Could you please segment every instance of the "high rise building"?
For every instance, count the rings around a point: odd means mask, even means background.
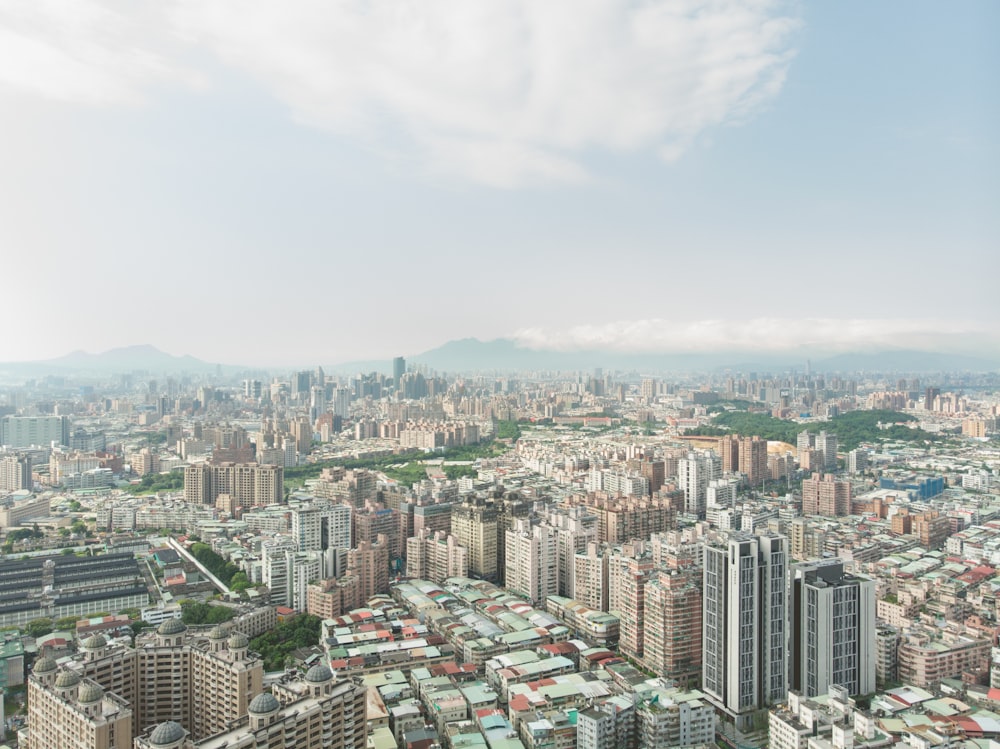
[[[135,749],[222,749],[226,747],[245,749],[363,749],[366,745],[366,688],[351,681],[337,680],[325,665],[312,666],[303,678],[277,683],[272,687],[273,693],[261,692],[249,705],[245,715],[208,739],[197,741],[176,721],[165,721],[135,739]]]
[[[492,580],[497,578],[498,513],[496,504],[477,495],[453,507],[451,515],[451,534],[457,539],[459,544],[469,550],[469,574],[474,577]]]
[[[709,481],[720,477],[722,462],[718,456],[711,451],[706,450],[702,452],[690,452],[687,457],[678,461],[678,486],[684,493],[684,508],[686,512],[704,519],[707,503],[707,497],[706,492]]]
[[[840,685],[852,695],[868,694],[875,691],[876,667],[875,622],[875,582],[869,579],[845,574],[842,560],[825,560],[790,565],[789,576],[790,688],[808,698],[826,693],[830,685]]]
[[[246,715],[251,700],[263,689],[263,668],[260,659],[248,652],[248,638],[241,633],[231,634],[222,627],[191,632],[179,619],[168,619],[155,630],[138,634],[135,648],[107,642],[102,635],[93,635],[81,644],[79,657],[68,662],[58,675],[53,659],[43,657],[35,664],[33,676],[29,679],[28,710],[29,746],[35,749],[74,747],[117,749],[132,746],[133,735],[163,721],[174,721],[195,739],[203,739],[229,727]],[[63,704],[56,710],[53,698]]]
[[[397,391],[400,389],[401,382],[402,378],[406,371],[406,362],[404,357],[398,356],[393,359],[393,383]]]
[[[787,594],[785,576],[788,554],[786,537],[780,536],[754,536],[734,534],[725,542],[705,546],[703,576],[703,649],[702,690],[717,709],[726,714],[740,731],[752,727],[754,714],[770,703],[783,699],[787,690]]]
[[[12,492],[26,489],[30,490],[33,486],[32,475],[32,461],[29,455],[9,454],[0,457],[0,492]]]
[[[185,501],[194,504],[205,504],[214,505],[220,494],[229,494],[238,506],[247,507],[280,503],[284,500],[283,467],[275,465],[259,465],[252,463],[196,463],[185,467],[184,488]]]
[[[837,457],[838,443],[837,436],[821,430],[815,437],[815,447],[821,453],[823,460],[823,465],[822,470],[829,471],[835,471],[837,468]]]
[[[85,749],[131,749],[133,734],[133,713],[127,702],[112,693],[106,693],[97,682],[82,678],[72,670],[59,670],[53,658],[41,657],[35,664],[27,686],[28,710],[28,725],[26,749],[52,749],[74,747]]]
[[[532,525],[528,519],[520,519],[515,521],[512,529],[506,531],[505,546],[505,587],[512,592],[525,596],[535,604],[544,606],[545,599],[550,595],[558,595],[558,583],[559,555],[557,531],[548,525]]]
[[[646,666],[659,676],[672,680],[684,688],[694,687],[700,680],[702,660],[702,599],[700,581],[688,572],[654,573],[645,586],[645,623],[643,660]]]
[[[455,537],[441,531],[432,532],[423,528],[419,533],[406,541],[406,577],[428,580],[440,584],[449,577],[467,577],[469,568],[468,557],[468,550],[459,545]]]
[[[331,548],[349,549],[352,545],[351,528],[351,507],[344,504],[334,504],[320,500],[301,507],[293,508],[291,520],[292,535],[299,551],[325,551]]]
[[[14,448],[21,448],[35,446],[47,447],[52,443],[65,446],[69,446],[70,430],[69,418],[65,416],[21,416],[7,415],[0,418],[0,445],[4,445]]]
[[[850,482],[838,480],[831,474],[815,474],[811,477],[802,481],[802,515],[819,515],[827,517],[841,517],[849,515],[851,511],[851,489]]]

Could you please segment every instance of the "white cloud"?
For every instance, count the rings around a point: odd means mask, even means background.
[[[588,178],[580,159],[589,150],[620,151],[648,150],[670,161],[679,157],[705,129],[746,118],[779,91],[791,56],[789,43],[797,22],[773,2],[650,0],[373,0],[272,2],[265,0],[178,0],[173,18],[184,35],[214,50],[225,63],[254,75],[304,123],[368,139],[373,146],[386,148],[402,134],[426,169],[501,187],[541,181],[578,181]]]
[[[171,41],[159,3],[139,0],[0,0],[0,86],[55,100],[88,104],[133,101],[141,97],[145,86],[156,80],[180,80],[189,85],[200,85],[201,77],[176,63],[176,44]]]
[[[681,158],[707,129],[747,119],[779,92],[792,56],[791,40],[798,23],[781,0],[356,0],[0,0],[0,84],[54,99],[92,104],[135,100],[155,81],[170,80],[198,86],[202,79],[188,68],[189,53],[207,49],[226,64],[256,79],[302,123],[346,135],[420,165],[426,171],[506,188],[540,182],[578,182],[590,179],[582,160],[591,152],[645,152],[669,162]]]
[[[954,344],[967,343],[969,335],[983,336],[995,342],[996,334],[975,323],[957,321],[899,319],[757,318],[744,320],[706,320],[682,323],[659,319],[621,321],[598,325],[580,325],[563,330],[528,328],[517,331],[512,337],[521,347],[562,351],[597,350],[628,352],[693,352],[815,349],[830,352],[876,348],[899,349],[935,347],[951,348]]]

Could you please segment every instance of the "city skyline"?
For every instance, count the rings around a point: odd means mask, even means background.
[[[375,0],[359,6],[249,5],[234,13],[223,2],[115,4],[101,0],[62,4],[54,1],[0,9],[0,114],[3,118],[0,243],[5,248],[5,305],[21,322],[8,331],[3,361],[33,361],[142,343],[209,361],[265,366],[411,356],[461,338],[508,339],[529,350],[651,352],[758,351],[764,339],[777,351],[911,349],[971,352],[998,344],[1000,312],[991,283],[998,268],[998,100],[994,94],[1000,54],[989,38],[1000,10],[988,2],[946,8],[932,3],[815,6],[782,2],[741,5],[595,2],[587,5],[510,3],[403,5]]]

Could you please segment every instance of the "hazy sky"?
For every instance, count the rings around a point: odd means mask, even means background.
[[[1000,4],[993,2],[693,2],[679,0],[0,0],[0,294],[6,325],[0,361],[38,359],[141,342],[219,362],[290,365],[415,354],[454,338],[513,336],[530,345],[660,350],[807,344],[936,345],[945,334],[979,331],[995,345],[1000,324],[1000,44]]]

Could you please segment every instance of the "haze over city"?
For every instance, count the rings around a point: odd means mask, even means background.
[[[279,366],[415,355],[451,340],[507,338],[534,349],[636,351],[917,349],[972,352],[996,347],[1000,308],[996,302],[1000,107],[996,96],[1000,54],[990,35],[1000,19],[996,3],[793,3],[366,2],[362,4],[74,1],[0,4],[0,244],[4,249],[4,307],[20,321],[7,329],[2,361],[25,361],[141,343],[215,362]]]

